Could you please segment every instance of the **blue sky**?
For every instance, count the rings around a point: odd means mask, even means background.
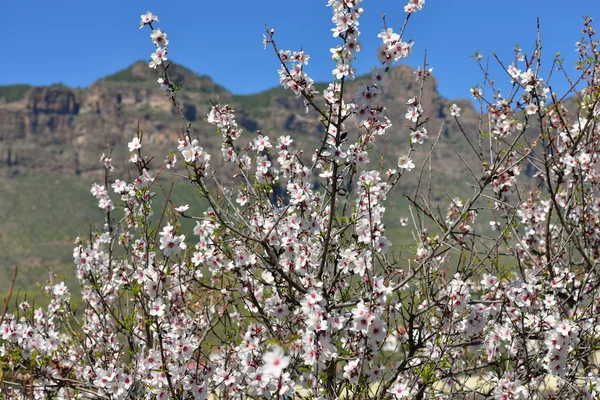
[[[265,24],[274,29],[279,48],[296,50],[301,47],[312,56],[307,71],[316,81],[330,80],[333,67],[329,49],[338,42],[331,35],[331,9],[325,6],[327,0],[201,0],[169,2],[128,0],[76,1],[7,0],[0,29],[7,54],[0,76],[0,85],[23,83],[45,85],[60,82],[73,87],[86,87],[99,78],[115,72],[141,59],[148,60],[153,49],[147,28],[138,30],[140,15],[149,9],[160,17],[159,27],[166,31],[170,40],[169,57],[195,71],[207,75],[236,94],[255,93],[278,85],[278,64],[272,51],[265,51],[261,42]],[[545,65],[549,65],[556,53],[560,52],[570,70],[576,57],[574,42],[581,39],[582,17],[587,14],[600,19],[600,0],[525,0],[517,1],[495,0],[427,0],[424,10],[412,16],[405,37],[415,41],[412,56],[405,62],[414,67],[422,64],[424,50],[438,80],[440,93],[449,98],[468,98],[470,88],[483,79],[471,55],[478,50],[487,58],[493,51],[509,63],[514,59],[513,47],[518,43],[527,53],[533,49],[536,37],[536,17],[540,17]],[[405,16],[402,10],[406,0],[366,0],[362,4],[365,12],[360,21],[363,49],[355,66],[360,74],[368,72],[376,63],[375,53],[379,43],[377,35],[382,29],[381,13],[386,12],[388,25],[399,29]],[[565,91],[556,81],[553,91]],[[493,68],[496,77],[505,78]]]

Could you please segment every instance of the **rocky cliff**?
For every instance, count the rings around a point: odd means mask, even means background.
[[[58,85],[46,87],[0,87],[0,177],[40,170],[69,174],[94,174],[100,172],[99,157],[107,148],[109,137],[115,148],[115,158],[122,161],[126,157],[125,144],[133,137],[138,125],[148,134],[146,143],[160,157],[176,147],[176,140],[181,131],[182,124],[171,104],[156,82],[158,72],[148,68],[143,61],[96,82],[86,89],[74,89]],[[235,96],[205,76],[198,75],[186,68],[173,64],[171,68],[172,79],[182,83],[182,90],[178,96],[186,116],[205,148],[216,153],[220,145],[220,138],[205,121],[212,100],[232,104],[236,111],[238,121],[247,132],[260,130],[273,138],[285,133],[303,137],[298,143],[310,151],[323,134],[318,115],[311,113],[306,114],[301,101],[284,89],[276,89],[249,96]],[[388,109],[387,114],[394,124],[389,137],[387,153],[396,157],[407,150],[409,130],[405,126],[406,100],[418,93],[420,82],[415,81],[413,71],[409,67],[401,66],[390,70],[390,81],[384,92]],[[453,144],[460,135],[453,135],[458,129],[449,115],[448,107],[455,101],[462,109],[463,127],[476,132],[477,115],[468,100],[450,101],[438,95],[435,78],[431,77],[424,88],[423,107],[430,120],[427,125],[431,137],[441,128],[449,144]],[[360,77],[347,85],[347,93],[352,93],[368,79]],[[452,146],[440,147],[439,157],[449,159],[453,152]],[[8,92],[11,96],[2,95]]]

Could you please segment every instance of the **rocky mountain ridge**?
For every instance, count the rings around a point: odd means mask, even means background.
[[[96,174],[100,172],[99,156],[107,149],[109,137],[115,148],[114,158],[123,162],[126,156],[126,143],[131,140],[138,126],[148,133],[146,144],[161,157],[175,148],[182,128],[182,124],[165,93],[160,90],[156,82],[159,72],[148,68],[146,63],[138,62],[125,69],[97,81],[86,89],[74,89],[60,85],[45,87],[0,87],[0,176],[11,176],[40,170],[76,175]],[[301,100],[282,88],[274,89],[248,96],[236,96],[207,77],[196,74],[185,67],[174,64],[170,67],[172,79],[183,82],[182,89],[178,96],[187,119],[192,123],[194,134],[201,139],[201,144],[219,160],[220,137],[204,119],[210,108],[210,100],[231,104],[236,111],[236,117],[250,141],[253,132],[259,130],[274,139],[282,134],[292,134],[303,149],[310,151],[318,142],[323,129],[319,123],[320,116],[312,112],[306,114]],[[418,93],[420,85],[414,78],[413,70],[405,65],[390,70],[389,84],[384,90],[387,115],[394,125],[390,132],[387,153],[396,157],[407,150],[410,130],[405,126],[406,100]],[[426,125],[432,137],[441,128],[448,143],[454,143],[460,136],[451,134],[459,129],[449,115],[449,106],[456,102],[462,109],[461,122],[464,128],[477,132],[477,114],[469,100],[448,101],[439,95],[435,78],[431,77],[425,84],[422,104],[429,121]],[[359,77],[347,85],[346,93],[353,94],[359,84],[368,82],[368,77]],[[438,156],[445,159],[452,154],[451,146],[442,146]],[[327,85],[318,85],[321,90]]]

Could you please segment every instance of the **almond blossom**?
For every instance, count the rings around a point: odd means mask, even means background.
[[[582,75],[573,112],[549,92],[549,86],[534,68],[509,66],[505,72],[515,94],[504,98],[488,79],[471,91],[485,110],[474,133],[451,118],[452,140],[463,140],[475,155],[459,194],[447,192],[435,178],[435,171],[448,165],[436,165],[445,135],[430,119],[425,105],[422,88],[408,95],[406,115],[412,135],[388,147],[390,127],[407,122],[391,121],[385,104],[389,67],[412,52],[413,42],[385,25],[375,67],[352,91],[347,90],[360,52],[361,0],[327,0],[332,12],[332,82],[319,94],[308,72],[310,56],[301,50],[280,50],[273,30],[265,30],[264,44],[272,47],[282,87],[297,98],[299,106],[314,112],[321,126],[307,149],[303,140],[278,132],[244,132],[232,106],[211,101],[205,120],[221,138],[221,149],[214,149],[186,123],[174,143],[184,162],[176,164],[175,152],[159,159],[146,155],[140,130],[129,144],[129,170],[114,177],[112,156],[101,158],[99,166],[105,178],[90,187],[105,220],[76,240],[73,255],[81,302],[75,300],[69,286],[50,277],[41,304],[21,300],[0,319],[0,353],[3,362],[2,395],[7,398],[229,398],[414,398],[466,398],[482,393],[497,399],[542,397],[545,381],[556,379],[557,389],[544,388],[566,398],[597,398],[599,384],[590,360],[599,337],[600,176],[595,169],[600,143],[598,96],[599,53],[590,19],[583,21],[586,40],[577,44]],[[155,51],[151,67],[160,69],[165,94],[178,110],[179,99],[164,58],[167,35],[153,24],[159,20],[149,12],[143,15],[141,26],[149,25]],[[185,181],[199,200],[183,207],[168,194],[167,177]],[[405,8],[407,18],[424,7],[425,0],[410,0]],[[427,83],[432,69],[426,64],[416,71],[418,85]],[[391,207],[402,207],[402,219],[388,220]],[[439,130],[429,150],[416,146]],[[460,108],[452,104],[449,116],[460,117]],[[220,151],[222,159],[214,161],[208,151]],[[232,175],[225,183],[216,168]],[[399,221],[406,238],[396,236]]]

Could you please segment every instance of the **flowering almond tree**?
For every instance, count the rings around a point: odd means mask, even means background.
[[[84,306],[76,311],[64,283],[47,287],[49,305],[34,310],[24,301],[14,314],[5,314],[0,322],[1,388],[4,398],[157,399],[337,399],[464,398],[531,399],[550,393],[565,398],[599,398],[598,366],[593,356],[599,346],[599,297],[600,200],[598,196],[599,102],[599,51],[590,19],[585,19],[578,71],[568,94],[559,98],[540,76],[541,44],[529,58],[518,51],[514,63],[504,68],[512,86],[506,97],[489,81],[471,91],[484,110],[480,132],[462,132],[480,165],[469,171],[472,189],[440,206],[429,201],[427,183],[411,158],[414,152],[434,153],[437,139],[428,139],[421,93],[431,71],[426,64],[416,73],[422,90],[407,101],[406,118],[412,129],[405,152],[388,171],[370,161],[391,125],[382,102],[389,67],[412,52],[413,42],[402,37],[407,23],[426,1],[412,0],[405,6],[406,20],[400,32],[384,25],[372,80],[349,94],[346,83],[354,77],[353,62],[359,51],[360,0],[328,0],[339,45],[332,49],[333,82],[320,94],[304,69],[311,57],[302,51],[279,50],[273,30],[266,30],[263,42],[278,56],[280,83],[303,101],[308,112],[318,113],[325,132],[319,147],[310,155],[297,150],[290,135],[274,139],[262,134],[244,140],[231,106],[214,103],[207,119],[222,136],[222,158],[237,170],[230,183],[221,182],[211,166],[211,159],[180,111],[185,126],[176,148],[161,165],[144,154],[144,134],[140,129],[128,146],[137,174],[131,181],[111,180],[112,156],[102,157],[106,180],[91,189],[106,217],[104,228],[79,241],[73,253]],[[405,178],[417,182],[418,190],[409,199],[414,251],[394,252],[382,221],[386,199]],[[161,176],[179,165],[183,180],[192,183],[207,205],[203,214],[193,216],[187,206],[175,206],[167,195],[166,206],[156,206]],[[179,84],[169,78],[167,34],[156,27],[159,19],[149,11],[142,16],[140,28],[150,27],[155,50],[148,65],[161,73],[158,81],[177,109]],[[181,232],[181,219],[196,221],[192,238]],[[460,126],[460,109],[454,104],[449,112]],[[421,148],[427,139],[434,144],[426,151]]]

